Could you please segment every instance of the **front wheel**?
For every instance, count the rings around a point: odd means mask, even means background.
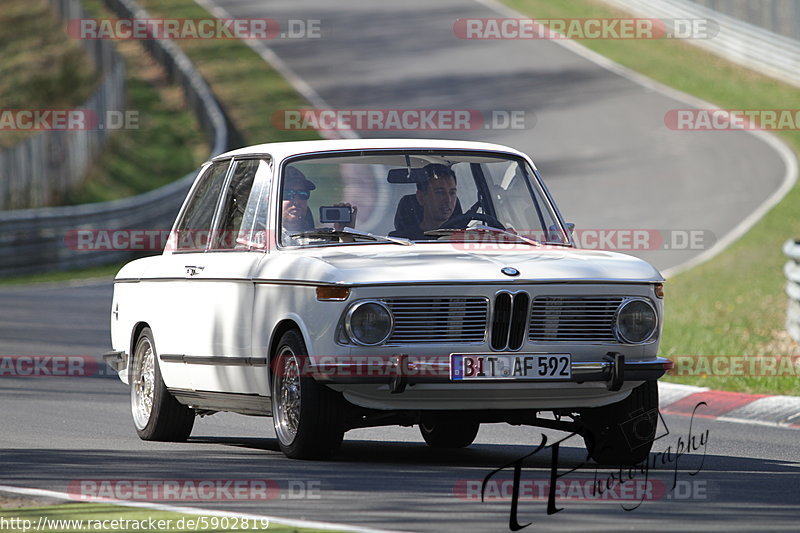
[[[658,412],[658,387],[656,381],[648,381],[632,390],[628,397],[617,403],[597,408],[584,409],[579,415],[584,428],[582,432],[589,456],[601,465],[635,465],[647,459],[654,441],[659,417]]]
[[[278,344],[278,348],[273,358],[272,373],[272,400],[273,422],[280,448],[287,457],[295,459],[325,459],[331,457],[343,442],[343,414],[344,402],[340,394],[318,383],[311,377],[302,375],[306,372],[302,363],[307,354],[303,338],[297,330],[290,330],[283,335]]]
[[[462,448],[471,445],[476,437],[480,426],[479,422],[467,417],[450,414],[426,414],[421,417],[419,427],[423,438],[429,446],[436,448]]]
[[[131,406],[134,423],[137,433],[142,440],[154,441],[181,442],[187,439],[193,427],[195,415],[193,410],[179,403],[168,391],[163,381],[157,359],[157,353],[151,328],[144,328],[139,335],[134,349],[131,380]]]

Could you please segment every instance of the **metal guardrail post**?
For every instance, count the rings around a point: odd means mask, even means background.
[[[787,280],[786,292],[789,299],[787,310],[786,328],[791,337],[800,343],[800,240],[790,240],[785,243],[783,249],[784,253],[791,259],[785,265],[784,270]]]

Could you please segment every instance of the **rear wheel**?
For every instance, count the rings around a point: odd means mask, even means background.
[[[658,392],[657,381],[648,381],[632,390],[629,396],[620,402],[598,408],[584,409],[579,415],[584,427],[583,436],[590,457],[601,465],[631,465],[639,463],[647,458],[652,447],[658,422]]]
[[[343,439],[343,415],[344,403],[340,394],[316,382],[312,377],[304,376],[302,361],[307,354],[304,342],[300,333],[296,330],[290,330],[281,337],[276,354],[273,359],[272,374],[272,399],[273,421],[280,448],[287,457],[298,459],[325,459],[331,457],[339,447]]]
[[[480,423],[468,417],[455,414],[440,414],[423,414],[419,426],[421,434],[428,445],[435,448],[462,448],[471,445],[478,434]]]
[[[152,332],[149,328],[144,328],[139,335],[134,349],[131,380],[131,406],[134,423],[137,433],[142,440],[176,442],[185,441],[190,434],[193,426],[195,415],[193,410],[181,404],[169,393],[162,379]]]

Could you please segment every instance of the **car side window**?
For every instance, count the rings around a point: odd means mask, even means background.
[[[212,245],[212,250],[221,250],[263,248],[263,235],[264,231],[263,222],[266,218],[265,210],[267,206],[265,185],[268,184],[271,173],[271,168],[267,159],[250,159],[236,162],[232,177],[227,187],[222,209]],[[263,221],[256,228],[256,220]]]
[[[179,222],[176,227],[176,240],[175,249],[179,251],[202,251],[206,246],[218,201],[226,176],[230,161],[221,161],[213,164],[202,176],[196,186]]]

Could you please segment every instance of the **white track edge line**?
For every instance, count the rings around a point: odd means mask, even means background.
[[[728,423],[747,424],[771,427],[783,429],[796,430],[800,429],[791,423],[783,422],[763,421],[765,420],[748,419],[732,417],[720,416],[713,419]]]
[[[248,46],[290,83],[301,96],[307,100],[315,109],[332,109],[315,89],[289,67],[276,53],[260,40],[253,38],[241,39]],[[226,9],[218,5],[212,0],[194,0],[196,4],[205,9],[217,18],[230,19],[234,18]],[[352,129],[341,127],[338,132],[331,130],[317,130],[322,137],[330,139],[343,138],[355,139],[360,137]]]
[[[398,533],[397,531],[376,529],[330,522],[283,518],[274,516],[230,511],[226,511],[168,505],[149,502],[138,502],[105,498],[92,498],[88,500],[79,499],[70,494],[58,491],[4,485],[0,485],[0,492],[16,494],[51,498],[79,503],[107,503],[127,507],[131,507],[186,514],[245,518],[252,520],[267,520],[271,523],[286,525],[296,527],[349,531],[356,533]]]
[[[666,278],[671,277],[708,261],[722,252],[751,229],[771,208],[778,204],[793,187],[798,177],[798,163],[794,151],[781,139],[777,135],[764,131],[747,131],[746,132],[760,139],[776,151],[783,162],[786,170],[780,187],[758,207],[715,243],[715,245],[681,264],[665,269],[661,274]],[[551,41],[592,62],[605,69],[644,87],[653,90],[673,99],[698,108],[709,109],[719,109],[719,107],[697,97],[665,85],[620,64],[570,39],[553,39]],[[518,18],[530,18],[520,12],[502,4],[496,0],[473,0],[478,3],[501,14]]]

